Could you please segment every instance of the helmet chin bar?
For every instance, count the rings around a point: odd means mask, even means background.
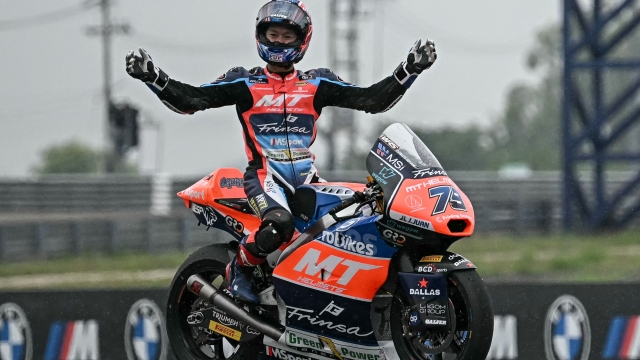
[[[267,61],[268,64],[275,66],[286,68],[292,67],[296,62],[278,63],[270,61]]]

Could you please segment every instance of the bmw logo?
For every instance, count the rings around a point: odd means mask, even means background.
[[[33,353],[33,346],[31,329],[25,313],[16,303],[5,303],[0,306],[0,360],[31,360]]]
[[[153,301],[146,299],[141,299],[132,306],[128,314],[125,329],[125,347],[127,354],[129,360],[165,360],[167,356],[167,342],[165,327],[162,313],[158,307]]]
[[[578,299],[570,295],[562,295],[553,302],[548,311],[545,323],[545,349],[547,360],[587,360],[590,352],[591,333],[588,316],[584,307]]]

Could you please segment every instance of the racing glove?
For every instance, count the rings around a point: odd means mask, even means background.
[[[413,83],[419,74],[433,65],[437,58],[437,55],[434,42],[428,39],[423,46],[420,38],[412,47],[406,61],[400,64],[393,74],[399,83],[407,88]]]
[[[132,50],[126,56],[126,70],[129,75],[146,83],[153,91],[162,91],[167,85],[169,80],[169,76],[159,68],[155,66],[151,57],[144,49],[139,48],[140,56],[136,55]]]

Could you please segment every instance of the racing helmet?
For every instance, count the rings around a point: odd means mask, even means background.
[[[261,8],[256,19],[256,30],[255,34],[258,52],[261,58],[266,62],[273,65],[284,65],[301,61],[307,51],[312,35],[312,22],[304,4],[298,0],[272,0]],[[279,25],[290,28],[297,34],[297,38],[294,42],[287,44],[283,44],[278,42],[274,43],[269,41],[266,36],[266,32],[270,25]]]

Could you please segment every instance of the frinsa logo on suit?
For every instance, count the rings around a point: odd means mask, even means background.
[[[33,344],[32,339],[31,329],[25,313],[17,304],[11,303],[5,303],[0,306],[0,360],[32,360],[32,348]]]
[[[99,326],[96,320],[60,322],[53,323],[50,329],[45,352],[44,360],[99,360]]]
[[[132,306],[128,314],[125,326],[125,347],[127,354],[128,360],[162,360],[166,359],[167,347],[167,343],[165,327],[162,313],[158,306],[152,301],[147,299],[141,299]]]

